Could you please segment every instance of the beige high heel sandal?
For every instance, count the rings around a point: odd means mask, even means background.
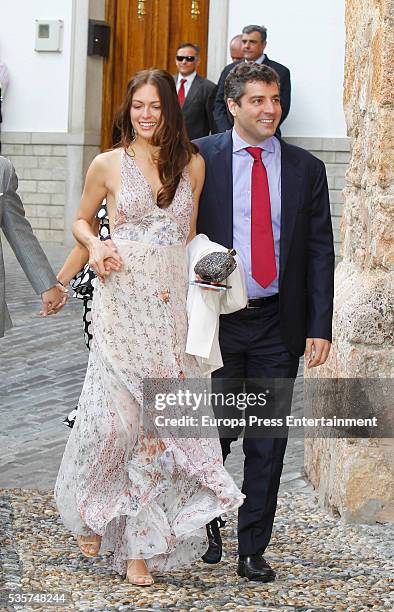
[[[127,561],[127,569],[126,580],[131,584],[138,586],[150,586],[154,584],[154,580],[149,571],[144,560],[142,559],[137,560],[133,559]],[[148,573],[146,574],[133,574],[130,572],[136,571],[135,566],[138,561],[143,562],[145,566],[145,568]]]
[[[93,535],[91,536],[77,536],[77,543],[80,550],[84,556],[91,558],[95,557],[98,555],[101,545],[101,536],[97,535]]]

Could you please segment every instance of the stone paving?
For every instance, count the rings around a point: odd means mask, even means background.
[[[0,342],[0,395],[1,417],[0,450],[0,510],[0,604],[0,610],[54,609],[48,600],[43,604],[11,603],[7,594],[30,593],[65,593],[66,601],[58,606],[62,609],[79,610],[205,610],[213,612],[230,609],[247,610],[392,610],[394,603],[390,598],[390,578],[393,574],[391,536],[393,532],[389,525],[362,526],[342,524],[339,519],[317,508],[312,487],[303,479],[303,441],[291,438],[286,452],[275,531],[267,556],[278,571],[277,582],[267,585],[247,582],[235,575],[236,545],[235,517],[231,517],[223,532],[226,553],[222,563],[214,567],[199,563],[185,570],[157,577],[157,584],[150,588],[131,587],[109,571],[105,557],[90,561],[80,555],[73,540],[60,523],[51,492],[69,430],[61,422],[67,412],[76,404],[85,373],[87,354],[82,337],[81,306],[78,300],[71,300],[59,315],[43,319],[38,316],[40,301],[34,294],[11,253],[6,249],[7,297],[15,327]],[[239,485],[242,479],[242,446],[238,443],[225,464]],[[62,247],[51,247],[46,250],[55,270],[59,269],[67,251]],[[302,412],[302,379],[299,375],[295,389],[293,415]]]

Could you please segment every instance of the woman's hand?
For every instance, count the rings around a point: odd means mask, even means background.
[[[116,245],[111,240],[101,241],[99,238],[95,237],[90,240],[89,247],[89,264],[91,268],[96,274],[100,281],[104,282],[105,278],[113,271],[120,271],[123,265],[123,262],[117,251]]]

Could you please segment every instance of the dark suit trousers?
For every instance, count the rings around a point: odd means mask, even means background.
[[[246,309],[227,315],[221,315],[219,339],[224,366],[213,373],[214,389],[229,392],[232,382],[220,379],[244,379],[244,390],[248,392],[256,391],[257,379],[288,379],[284,397],[282,393],[282,414],[284,398],[285,412],[290,413],[293,384],[298,368],[299,358],[289,353],[282,341],[279,328],[279,302],[271,302],[258,309]],[[263,553],[269,542],[271,536],[277,502],[277,496],[287,441],[286,432],[282,438],[254,436],[245,430],[243,448],[245,454],[243,492],[247,497],[239,510],[238,521],[239,556]],[[230,451],[231,442],[237,439],[238,432],[231,432],[230,437],[220,438],[224,462]],[[238,380],[232,390],[240,390]],[[224,406],[220,410],[224,411],[228,408]]]

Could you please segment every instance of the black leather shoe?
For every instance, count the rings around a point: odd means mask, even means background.
[[[248,556],[240,556],[238,563],[237,574],[242,577],[246,577],[248,579],[253,581],[266,582],[275,581],[275,572],[267,562],[262,555],[258,554]]]
[[[206,526],[209,544],[206,553],[202,556],[202,560],[206,563],[210,564],[214,564],[219,563],[222,557],[222,541],[220,533],[220,527],[223,527],[225,525],[225,521],[219,517],[214,519],[209,523]]]

